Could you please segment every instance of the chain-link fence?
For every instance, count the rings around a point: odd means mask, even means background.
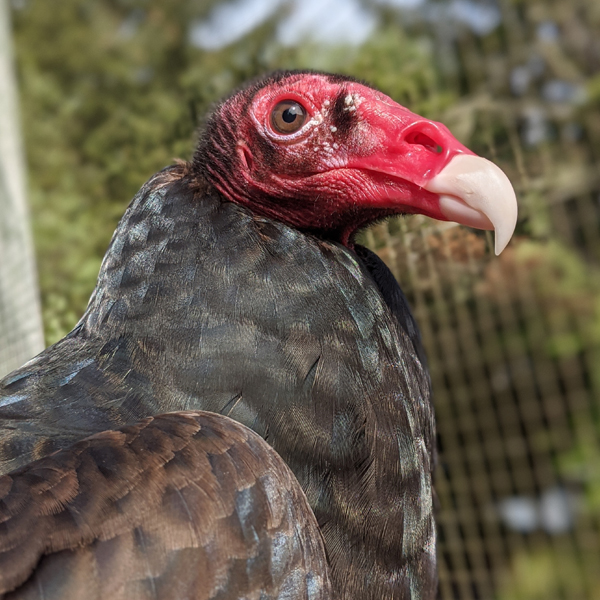
[[[501,2],[505,24],[502,34],[481,39],[467,34],[445,49],[458,69],[450,84],[464,86],[467,99],[448,113],[447,123],[468,145],[499,163],[517,187],[521,218],[514,241],[499,258],[493,256],[491,236],[415,217],[376,227],[368,239],[393,269],[412,302],[428,351],[436,405],[440,452],[436,486],[439,500],[441,598],[535,600],[600,598],[600,110],[600,3],[591,2]]]

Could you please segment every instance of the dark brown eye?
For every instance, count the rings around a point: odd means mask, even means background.
[[[305,123],[307,114],[305,109],[297,102],[292,100],[285,100],[278,103],[274,108],[271,114],[271,124],[276,131],[283,134],[289,134],[297,132]]]

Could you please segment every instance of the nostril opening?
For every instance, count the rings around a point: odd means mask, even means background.
[[[439,154],[444,149],[431,138],[425,134],[421,132],[411,132],[406,138],[406,142],[410,144],[415,144],[423,146],[432,152]]]

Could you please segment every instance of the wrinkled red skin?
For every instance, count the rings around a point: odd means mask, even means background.
[[[205,137],[195,158],[197,165],[208,173],[209,180],[227,199],[250,207],[257,213],[274,218],[302,229],[312,230],[350,246],[357,230],[375,220],[393,214],[418,213],[446,221],[440,210],[438,196],[423,189],[423,185],[442,170],[457,153],[473,154],[452,136],[444,125],[423,118],[409,111],[378,91],[345,78],[315,73],[287,73],[242,90],[222,103],[214,113],[220,117],[209,120]],[[282,134],[273,129],[270,116],[275,105],[282,100],[295,100],[307,110],[306,123],[294,134]]]

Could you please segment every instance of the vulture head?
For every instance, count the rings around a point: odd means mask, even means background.
[[[482,229],[495,229],[495,253],[500,253],[508,243],[516,225],[517,207],[514,191],[506,175],[493,163],[476,155],[455,139],[444,125],[418,116],[380,92],[350,78],[313,72],[279,72],[239,90],[219,105],[206,124],[206,131],[193,162],[228,200],[248,206],[255,212],[305,230],[317,232],[351,247],[356,231],[377,219],[391,215],[417,213]]]

